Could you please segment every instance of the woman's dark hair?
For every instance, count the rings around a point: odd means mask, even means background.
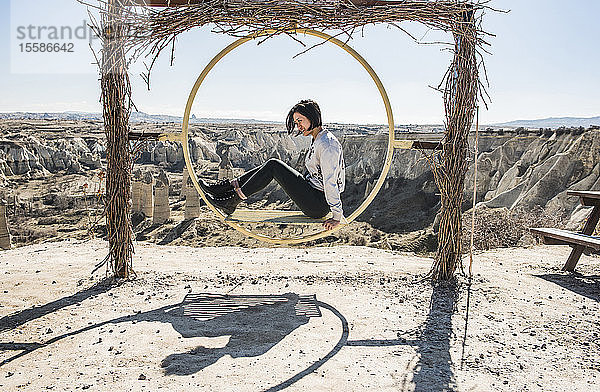
[[[286,127],[289,134],[291,134],[296,126],[293,116],[296,112],[308,118],[310,122],[310,130],[311,130],[322,125],[321,112],[319,106],[315,101],[311,100],[302,100],[291,108],[287,116],[286,121]],[[297,137],[299,134],[299,130],[296,135]]]

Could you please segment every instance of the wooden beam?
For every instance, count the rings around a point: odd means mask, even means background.
[[[136,0],[130,0],[133,6],[138,6],[143,5],[153,7],[178,7],[201,4],[208,1],[204,0]],[[403,3],[403,1],[392,1],[370,0],[350,0],[354,5],[361,6],[380,6],[399,5]]]
[[[131,0],[132,6],[137,6],[142,5],[154,7],[175,7],[193,5],[202,4],[205,0],[145,0],[147,1],[141,0]]]
[[[227,221],[243,223],[266,223],[289,224],[310,224],[321,223],[332,217],[330,212],[326,217],[316,219],[308,217],[299,211],[277,210],[259,210],[237,209],[234,213],[226,218]]]
[[[581,204],[585,206],[593,206],[600,205],[600,191],[586,191],[568,190],[566,195],[573,196],[579,196]]]

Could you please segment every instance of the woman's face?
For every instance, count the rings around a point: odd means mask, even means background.
[[[311,124],[309,119],[305,116],[297,112],[296,111],[293,115],[294,122],[299,131],[301,131],[304,136],[308,136],[311,134],[310,127],[311,129]]]

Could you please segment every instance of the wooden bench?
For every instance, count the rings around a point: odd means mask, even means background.
[[[600,218],[600,191],[567,191],[568,196],[579,196],[581,205],[594,207],[581,233],[576,233],[568,231],[551,228],[531,228],[530,231],[534,234],[541,236],[544,243],[550,245],[568,245],[573,248],[569,257],[562,270],[573,272],[582,253],[587,249],[600,250],[600,237],[594,237],[592,235]]]

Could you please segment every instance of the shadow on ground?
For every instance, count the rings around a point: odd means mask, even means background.
[[[171,354],[162,360],[161,365],[167,375],[186,375],[198,372],[227,355],[234,357],[256,357],[265,353],[296,329],[309,322],[311,317],[321,317],[321,308],[332,312],[341,322],[341,335],[337,343],[326,355],[293,376],[266,391],[271,392],[281,391],[315,371],[335,355],[345,346],[362,346],[377,347],[407,345],[415,347],[417,360],[412,379],[416,391],[448,391],[455,390],[454,376],[450,351],[450,341],[452,333],[452,316],[455,310],[458,296],[458,288],[454,285],[438,285],[433,287],[429,311],[424,325],[415,333],[398,333],[398,338],[390,340],[364,340],[348,341],[349,331],[347,319],[332,306],[316,300],[315,296],[302,296],[292,293],[277,295],[244,295],[190,294],[180,303],[133,315],[121,317],[85,327],[53,338],[43,343],[0,343],[0,349],[20,352],[0,362],[0,367],[39,349],[76,335],[107,325],[125,322],[142,321],[168,323],[185,338],[231,336],[225,347],[216,348],[198,347],[187,352]],[[92,288],[64,299],[42,306],[39,312],[14,315],[11,325],[15,326],[102,292],[103,288]],[[407,390],[409,380],[405,379],[400,389]]]
[[[194,219],[187,219],[189,220],[184,220],[178,224],[173,228],[167,234],[159,243],[159,245],[167,245],[177,239],[190,227],[193,222],[194,224]]]
[[[42,317],[60,309],[80,303],[87,299],[91,298],[109,291],[113,286],[110,280],[106,279],[88,288],[66,297],[53,301],[41,306],[35,306],[4,317],[0,318],[0,332],[2,332],[14,329],[28,322]]]
[[[600,275],[585,276],[577,273],[555,273],[553,274],[534,275],[537,277],[556,284],[575,293],[600,302]]]
[[[452,316],[455,310],[458,297],[458,290],[456,285],[445,285],[439,284],[434,286],[430,303],[430,310],[419,338],[416,343],[417,352],[420,357],[412,380],[415,385],[414,391],[448,391],[455,390],[454,374],[452,368],[452,360],[450,354],[450,341],[452,334]]]
[[[225,355],[233,357],[254,357],[264,354],[298,327],[308,323],[311,317],[321,317],[321,308],[329,310],[341,320],[342,326],[341,338],[329,353],[298,373],[277,385],[268,389],[269,392],[281,391],[316,370],[341,350],[346,344],[349,331],[346,318],[332,306],[316,300],[315,296],[301,296],[291,293],[279,295],[231,295],[209,294],[190,294],[179,304],[170,305],[146,312],[121,317],[85,327],[53,338],[43,343],[0,343],[0,350],[20,352],[0,362],[0,367],[42,348],[49,346],[62,340],[106,325],[142,321],[168,323],[185,338],[231,336],[225,347],[215,348],[199,347],[184,353],[175,353],[168,356],[161,362],[165,374],[186,375],[196,373],[209,366]],[[58,307],[52,303],[41,307],[47,311],[34,317],[28,316],[28,321],[73,302],[72,297],[81,300],[95,290],[69,297]],[[24,321],[23,317],[17,319]]]
[[[452,316],[455,311],[459,294],[459,290],[456,284],[435,284],[433,288],[428,315],[424,324],[420,330],[415,333],[403,334],[416,336],[401,337],[402,333],[398,334],[398,339],[384,340],[370,340],[348,341],[348,346],[370,346],[368,347],[406,345],[415,347],[418,360],[415,366],[412,381],[414,385],[414,391],[428,392],[433,391],[452,391],[456,389],[452,361],[450,354],[450,341],[452,334]],[[409,385],[409,380],[405,379],[399,389],[403,391],[412,389]]]
[[[268,351],[298,327],[308,323],[310,317],[320,317],[320,313],[313,297],[301,297],[296,294],[289,293],[282,295],[237,295],[233,296],[209,294],[189,294],[180,305],[166,311],[160,318],[169,323],[185,338],[230,336],[228,343],[224,347],[214,348],[198,347],[188,352],[171,354],[161,362],[166,374],[187,375],[196,373],[209,366],[225,355],[235,358],[260,356]],[[153,313],[149,318],[155,318]]]

